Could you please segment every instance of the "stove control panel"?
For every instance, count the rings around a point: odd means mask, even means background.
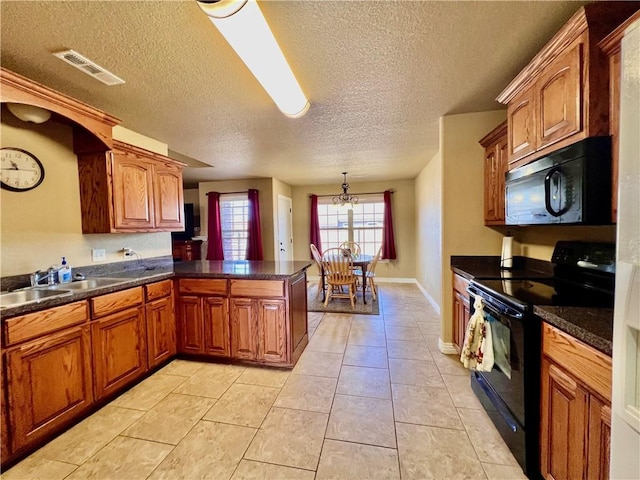
[[[601,243],[570,241],[559,241],[556,244],[551,261],[558,266],[581,268],[588,270],[596,270],[609,273],[615,273],[615,243]]]

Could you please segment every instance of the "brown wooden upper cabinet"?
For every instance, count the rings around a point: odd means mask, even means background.
[[[169,231],[179,231],[184,230],[182,171],[184,164],[174,161],[167,157],[116,140],[112,151],[79,155],[78,159],[83,233],[103,233]]]
[[[484,163],[484,215],[485,225],[503,225],[505,221],[505,174],[507,170],[507,122],[505,121],[485,136],[478,142],[485,148]]]
[[[598,42],[636,11],[640,7],[640,2],[600,2],[582,6],[562,28],[515,78],[498,97],[498,101],[507,105],[508,170],[513,169],[587,137],[609,135],[609,63],[607,57],[598,46]]]

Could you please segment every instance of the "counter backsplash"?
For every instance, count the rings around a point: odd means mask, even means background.
[[[134,260],[76,267],[72,267],[72,276],[79,272],[87,277],[113,275],[117,273],[121,276],[125,276],[129,272],[144,270],[157,270],[159,274],[164,271],[170,272],[173,271],[173,259],[171,255],[165,256]],[[5,291],[9,291],[29,286],[30,282],[29,275],[34,272],[30,272],[25,274],[5,277],[0,278],[0,290]]]

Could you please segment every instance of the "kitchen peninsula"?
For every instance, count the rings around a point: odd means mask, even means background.
[[[289,368],[294,366],[308,342],[307,324],[306,271],[311,262],[207,261],[171,262],[161,258],[73,269],[75,273],[83,273],[88,280],[54,286],[60,294],[41,301],[14,305],[0,304],[2,323],[2,395],[9,402],[2,401],[2,460],[3,466],[27,455],[51,438],[92,412],[176,356],[225,361],[235,361]],[[3,288],[22,288],[21,282],[28,275],[2,278]]]
[[[308,342],[307,329],[306,271],[311,262],[237,261],[191,261],[175,263],[174,268],[176,279],[176,314],[178,337],[178,352],[185,355],[203,355],[291,367],[295,364]]]

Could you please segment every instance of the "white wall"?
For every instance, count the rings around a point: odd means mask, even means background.
[[[416,201],[416,279],[428,294],[432,302],[440,307],[442,295],[442,171],[442,157],[439,151],[429,162],[415,180]]]

